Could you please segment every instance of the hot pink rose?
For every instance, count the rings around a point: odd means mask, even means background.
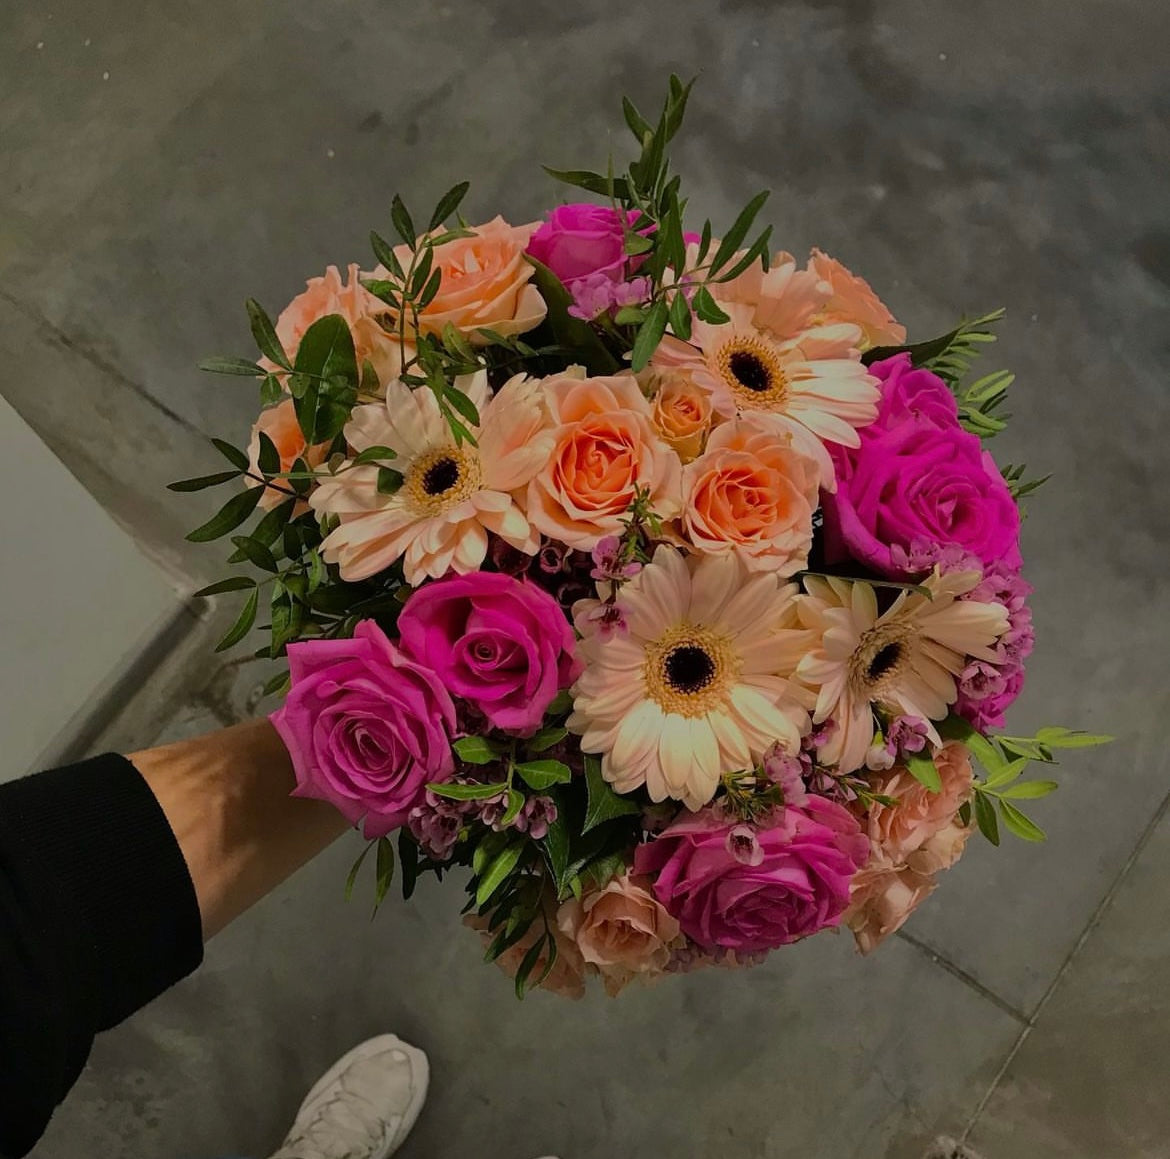
[[[752,829],[711,807],[673,824],[653,842],[639,846],[635,855],[635,873],[655,875],[655,894],[691,939],[710,952],[722,948],[751,953],[771,950],[838,924],[849,901],[851,878],[868,857],[869,845],[853,816],[845,808],[822,797],[810,796],[803,807],[786,806],[770,828]]]
[[[288,648],[292,687],[284,704],[271,718],[290,754],[298,783],[293,795],[328,800],[356,825],[364,816],[366,838],[380,837],[404,824],[411,809],[423,800],[427,782],[445,780],[454,770],[449,736],[456,724],[454,704],[437,675],[402,655],[372,620],[358,623],[353,639],[303,641]]]
[[[481,710],[493,727],[528,735],[541,724],[545,711],[561,689],[569,688],[582,669],[575,656],[575,636],[562,610],[552,596],[537,586],[502,573],[478,572],[462,576],[452,576],[423,586],[409,598],[397,622],[404,652],[436,673],[448,690]]]
[[[885,576],[906,577],[905,560],[913,544],[956,545],[988,565],[1000,561],[1019,567],[1019,512],[1005,481],[976,436],[962,429],[939,391],[950,393],[930,372],[909,370],[909,357],[898,356],[869,368],[882,380],[883,402],[877,421],[862,431],[858,448],[830,447],[839,480],[836,494],[822,493],[827,561],[832,564],[852,558]]]
[[[620,213],[611,207],[584,203],[575,203],[557,207],[533,235],[526,251],[553,272],[566,286],[594,274],[602,274],[616,282],[625,278],[627,256],[624,247],[624,231]],[[634,211],[629,211],[628,221],[632,223],[639,215]]]

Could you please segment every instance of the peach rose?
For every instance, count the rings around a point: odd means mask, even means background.
[[[585,995],[585,963],[575,941],[558,928],[557,922],[551,922],[550,929],[557,945],[557,956],[551,972],[539,987],[561,996],[577,1000]],[[509,978],[515,978],[526,955],[538,938],[544,937],[545,929],[543,921],[538,917],[520,940],[495,959],[496,964]],[[492,937],[487,928],[487,919],[470,913],[464,919],[465,925],[480,932],[486,947]],[[530,976],[534,980],[540,977],[547,963],[547,953],[542,951]]]
[[[654,427],[661,436],[678,454],[683,463],[688,463],[699,455],[712,424],[713,412],[709,392],[697,385],[689,372],[677,371],[651,372],[645,382],[653,399],[651,416]]]
[[[523,257],[529,239],[540,223],[513,227],[498,216],[490,222],[473,228],[474,236],[451,241],[434,249],[434,268],[441,270],[441,282],[436,296],[419,315],[419,327],[423,332],[439,334],[449,322],[475,345],[487,342],[476,333],[478,328],[487,328],[506,336],[521,334],[536,327],[546,317],[547,307],[537,288],[529,283],[535,268]],[[412,257],[409,248],[401,245],[394,252],[406,270]],[[385,267],[378,267],[376,277],[391,278]]]
[[[294,359],[304,334],[314,322],[330,314],[340,314],[345,318],[353,338],[359,371],[366,359],[372,364],[382,389],[401,373],[401,348],[397,337],[382,326],[378,318],[388,318],[386,304],[369,292],[359,281],[357,264],[350,263],[346,282],[343,286],[337,266],[329,266],[324,276],[308,279],[306,290],[295,298],[281,313],[275,324],[276,333],[289,357]],[[264,365],[276,369],[265,360]]]
[[[844,265],[817,249],[812,249],[808,268],[830,286],[832,294],[817,319],[824,323],[849,323],[858,326],[862,333],[861,350],[884,345],[901,345],[906,340],[906,328],[900,325],[864,279],[848,270]]]
[[[598,968],[609,996],[616,996],[636,975],[650,976],[664,971],[671,958],[671,945],[680,935],[680,926],[645,886],[627,874],[613,879],[601,889],[585,895],[581,901],[572,898],[561,906],[557,920],[561,932],[574,940],[585,962]]]
[[[251,472],[259,477],[260,433],[264,433],[273,443],[280,458],[280,472],[291,471],[297,458],[303,457],[310,467],[315,467],[324,461],[327,448],[324,444],[307,449],[305,438],[298,423],[293,400],[288,397],[275,406],[262,411],[253,427],[248,453]],[[285,490],[279,490],[267,484],[258,504],[263,508],[270,509],[289,499],[287,483],[281,483]],[[248,486],[260,486],[258,479],[246,479]],[[297,504],[297,514],[302,513],[306,506]]]
[[[932,877],[920,874],[906,866],[897,866],[878,859],[865,866],[853,879],[850,905],[841,919],[854,934],[858,949],[864,954],[870,953],[887,937],[898,930],[922,901],[933,891],[936,883]]]
[[[925,841],[921,847],[907,857],[906,864],[911,870],[924,875],[932,875],[952,867],[961,857],[972,831],[972,825],[963,826],[956,816],[951,822]]]
[[[964,745],[953,742],[945,745],[934,757],[942,784],[941,792],[933,793],[918,781],[905,768],[897,767],[887,774],[871,779],[875,793],[896,799],[897,804],[888,806],[874,801],[864,822],[875,853],[896,864],[906,863],[912,855],[953,822],[958,811],[971,794],[972,773],[969,755]]]
[[[639,487],[649,489],[651,505],[660,517],[667,520],[678,514],[681,465],[677,455],[655,432],[650,421],[650,408],[633,375],[587,378],[573,372],[543,380],[555,429],[555,440],[549,462],[530,482],[526,499],[529,520],[540,532],[579,550],[591,550],[604,536],[618,534]]]
[[[713,555],[735,550],[751,570],[769,570],[788,577],[806,564],[813,537],[812,515],[817,506],[819,474],[815,461],[796,449],[790,436],[758,416],[745,416],[717,428],[709,438],[706,452],[683,470],[683,527],[695,549]]]

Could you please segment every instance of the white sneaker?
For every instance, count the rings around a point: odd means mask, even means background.
[[[285,1142],[270,1159],[386,1159],[399,1149],[415,1123],[425,1101],[429,1080],[429,1065],[426,1055],[393,1035],[383,1035],[363,1043],[342,1057],[315,1085],[305,1099]]]

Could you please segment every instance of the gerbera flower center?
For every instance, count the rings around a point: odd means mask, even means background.
[[[776,410],[784,404],[788,395],[788,383],[780,358],[772,344],[758,334],[736,334],[716,351],[714,368],[732,392],[740,409]]]
[[[738,680],[740,664],[728,637],[711,629],[684,623],[673,627],[647,647],[643,673],[647,693],[665,712],[690,717],[701,716],[724,703],[728,690]]]
[[[418,457],[410,467],[406,480],[405,489],[412,505],[418,511],[433,514],[444,510],[462,501],[477,490],[481,483],[480,465],[473,448],[448,446],[435,449]]]
[[[897,682],[911,655],[911,636],[914,630],[904,623],[877,624],[861,636],[859,644],[850,661],[849,680],[855,690],[870,699],[878,698],[886,688]]]

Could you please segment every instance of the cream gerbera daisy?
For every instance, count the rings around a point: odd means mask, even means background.
[[[834,486],[835,473],[824,443],[859,446],[858,429],[875,421],[880,393],[875,379],[857,357],[851,344],[859,333],[855,327],[838,325],[816,328],[784,341],[755,324],[756,307],[746,303],[719,302],[730,321],[715,326],[695,319],[689,344],[673,338],[664,339],[654,357],[654,364],[691,370],[697,383],[710,391],[714,409],[725,417],[748,413],[767,415],[792,434],[796,447],[817,460],[824,486]]]
[[[322,543],[325,560],[339,565],[342,579],[352,583],[378,573],[403,558],[405,579],[411,586],[451,571],[463,574],[479,568],[486,555],[489,531],[520,551],[535,555],[540,538],[513,497],[547,461],[553,440],[540,383],[517,376],[490,398],[485,372],[458,383],[477,406],[481,420],[475,447],[466,442],[458,447],[430,389],[411,390],[401,382],[390,383],[384,403],[357,407],[344,433],[354,451],[385,445],[397,454],[387,464],[404,476],[402,486],[393,495],[378,492],[378,464],[351,466],[322,481],[309,500],[318,515],[335,515],[341,522]]]
[[[795,630],[794,587],[770,573],[751,575],[733,555],[687,559],[673,546],[661,545],[641,572],[621,589],[619,602],[628,631],[602,634],[596,619],[589,619],[597,601],[583,601],[574,608],[585,670],[573,688],[574,710],[566,724],[581,737],[582,751],[602,754],[602,775],[619,793],[645,786],[654,802],[673,797],[696,811],[713,798],[723,773],[754,767],[775,742],[794,753],[808,726],[813,697],[789,679],[804,651],[805,634]]]
[[[1009,626],[1006,609],[1000,604],[958,599],[980,582],[980,572],[957,572],[941,575],[937,571],[923,583],[930,593],[903,592],[886,612],[879,615],[875,589],[866,582],[808,576],[805,582],[808,594],[797,599],[800,623],[818,639],[796,669],[796,677],[817,691],[814,725],[830,718],[838,725],[827,744],[819,750],[820,760],[844,773],[861,768],[875,733],[874,708],[927,721],[929,739],[938,746],[942,741],[930,721],[944,719],[957,696],[955,677],[971,658],[995,660],[993,645]]]

